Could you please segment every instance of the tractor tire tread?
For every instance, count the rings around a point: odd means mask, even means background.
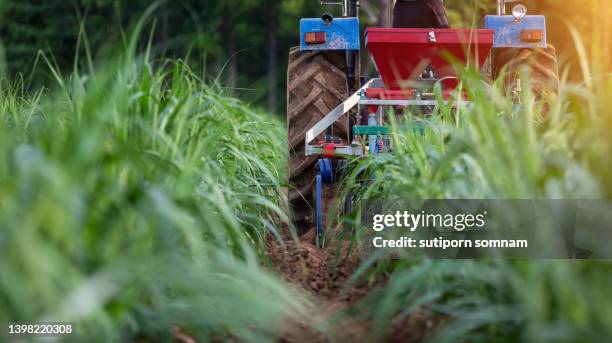
[[[549,44],[546,49],[516,49],[512,48],[498,49],[493,60],[493,77],[496,78],[504,75],[504,85],[508,90],[513,86],[519,76],[519,71],[522,66],[527,66],[529,70],[531,86],[537,99],[542,99],[548,94],[557,95],[559,87],[559,78],[558,65],[555,47]]]
[[[305,134],[309,129],[348,97],[346,74],[346,61],[344,52],[328,51],[317,51],[301,52],[298,47],[290,49],[287,76],[287,116],[289,151],[288,175],[289,181],[288,198],[291,208],[293,221],[299,233],[303,233],[311,228],[313,215],[309,215],[314,207],[312,199],[317,157],[313,156],[305,157]],[[333,134],[345,140],[348,135],[348,116],[346,116],[332,126]],[[322,139],[325,134],[321,134],[316,140]]]

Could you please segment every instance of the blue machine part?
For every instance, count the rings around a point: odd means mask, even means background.
[[[332,160],[328,158],[318,159],[318,167],[319,171],[315,178],[315,215],[317,235],[317,246],[321,241],[324,232],[323,221],[322,194],[322,189],[323,183],[330,184],[334,182],[333,171],[333,167]]]
[[[315,202],[316,222],[317,244],[318,245],[320,240],[323,236],[324,230],[323,226],[322,199],[322,176],[320,175],[316,175],[315,190]]]
[[[360,42],[359,19],[354,17],[348,18],[336,18],[329,23],[324,22],[321,18],[305,18],[300,21],[300,51],[340,50],[349,50],[360,51]],[[324,32],[326,38],[324,43],[316,44],[306,44],[305,39],[307,33],[316,33],[319,32]]]
[[[323,182],[327,184],[330,184],[334,182],[332,164],[332,160],[327,158],[325,159],[319,159],[318,161],[319,173],[322,177]]]
[[[488,15],[485,19],[485,29],[495,29],[494,42],[493,48],[547,48],[546,20],[544,16],[538,15],[529,15],[518,21],[512,15]],[[521,34],[524,30],[541,30],[543,34],[542,40],[538,42],[527,42],[521,39]]]

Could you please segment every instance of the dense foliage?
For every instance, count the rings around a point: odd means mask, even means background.
[[[612,129],[612,120],[606,111],[594,110],[608,105],[610,99],[592,97],[585,88],[565,84],[560,96],[551,101],[546,112],[526,94],[519,109],[496,87],[484,87],[480,75],[465,73],[461,79],[476,105],[463,108],[456,113],[443,106],[430,119],[411,118],[393,123],[394,154],[355,162],[355,171],[347,181],[345,191],[357,196],[355,217],[346,219],[358,222],[361,199],[384,199],[400,197],[415,199],[609,199],[612,181],[609,177],[610,156],[606,155],[612,144],[606,132]],[[391,261],[373,254],[353,277],[356,283],[382,279],[389,281],[370,295],[363,305],[363,316],[374,318],[374,330],[381,335],[389,334],[389,323],[411,318],[428,317],[435,323],[427,336],[435,341],[454,342],[470,336],[470,341],[555,341],[604,342],[612,336],[612,304],[605,295],[612,282],[612,265],[608,262],[532,261],[438,261],[411,259],[404,261]],[[570,109],[568,98],[577,92],[584,97],[580,103],[593,105]],[[581,236],[586,246],[597,246],[602,237],[583,232]],[[596,86],[612,91],[612,83],[607,79]]]
[[[23,73],[29,76],[34,72],[34,80],[48,82],[50,78],[45,67],[33,69],[39,60],[38,51],[45,51],[54,61],[64,74],[72,70],[78,48],[84,54],[87,44],[92,53],[102,59],[112,56],[118,48],[127,44],[125,33],[146,13],[146,31],[151,31],[156,53],[187,58],[192,66],[201,65],[207,76],[213,79],[218,78],[243,98],[263,104],[268,103],[271,110],[281,112],[283,99],[284,75],[287,54],[291,46],[296,44],[298,32],[298,19],[302,16],[318,16],[321,9],[317,1],[303,0],[281,1],[256,0],[240,1],[197,1],[99,0],[59,0],[39,1],[1,0],[0,5],[0,40],[4,45],[8,69],[13,73]],[[143,36],[141,42],[143,46],[148,42],[149,37]]]
[[[453,112],[449,106],[441,106],[431,117],[421,118],[409,114],[408,120],[392,121],[392,135],[395,149],[394,154],[355,162],[355,171],[346,181],[346,191],[357,197],[356,217],[347,217],[352,222],[359,220],[359,200],[401,196],[419,199],[437,198],[498,199],[608,199],[612,196],[611,153],[612,141],[608,133],[612,128],[612,118],[607,110],[612,104],[608,95],[612,90],[612,80],[609,73],[609,54],[612,42],[601,38],[608,22],[593,20],[593,35],[581,35],[574,30],[574,43],[579,53],[581,82],[563,82],[558,96],[537,103],[528,91],[523,92],[520,106],[515,105],[496,82],[491,87],[484,84],[481,76],[467,70],[462,73],[463,85],[475,104]],[[353,282],[369,282],[382,279],[389,281],[370,295],[361,310],[365,317],[374,318],[374,331],[382,335],[389,334],[389,322],[404,321],[405,325],[416,325],[413,318],[431,318],[432,326],[426,337],[434,341],[451,342],[463,340],[490,342],[538,341],[607,342],[612,336],[612,304],[606,294],[612,282],[610,261],[573,262],[565,261],[442,261],[418,260],[398,262],[371,256],[353,276]],[[596,245],[604,238],[582,231],[582,238]],[[529,82],[525,76],[523,80],[528,90]],[[592,18],[600,18],[601,13],[594,13]]]
[[[49,80],[48,68],[33,68],[38,62],[37,51],[44,51],[53,58],[64,75],[72,70],[77,50],[84,54],[87,44],[99,60],[113,55],[117,48],[127,44],[125,34],[148,9],[146,29],[151,30],[157,53],[184,58],[189,53],[189,65],[204,65],[208,76],[219,80],[241,98],[268,107],[272,112],[283,113],[286,63],[289,48],[298,44],[299,18],[316,17],[326,11],[338,14],[338,7],[328,8],[320,5],[318,0],[226,0],[222,1],[176,0],[159,1],[137,0],[54,0],[40,1],[0,0],[0,40],[3,44],[8,68],[13,73],[23,73],[27,76],[34,74],[35,79]],[[568,24],[576,26],[583,35],[597,35],[604,41],[611,24],[605,21],[610,10],[604,1],[579,0],[568,3],[551,0],[527,0],[530,12],[548,15],[550,40],[558,49],[563,61],[576,58]],[[445,0],[452,27],[481,26],[483,16],[494,12],[494,0]],[[363,26],[378,26],[385,21],[381,5],[389,0],[361,0],[361,18]],[[602,30],[591,30],[590,19],[606,25]],[[367,75],[376,72],[364,62],[363,73]],[[363,50],[363,60],[367,63],[367,52]],[[79,45],[79,32],[85,33]],[[145,45],[149,37],[143,37],[141,43]],[[576,80],[580,76],[576,73],[571,73]]]
[[[230,335],[244,339],[272,338],[281,319],[304,310],[303,297],[261,269],[258,262],[265,237],[278,235],[278,223],[286,222],[281,182],[286,149],[282,126],[277,121],[207,87],[181,60],[150,62],[127,57],[91,74],[72,74],[68,79],[57,79],[56,91],[40,90],[29,94],[18,80],[0,80],[0,303],[0,322],[58,320],[76,322],[76,341],[130,341],[137,337],[157,337],[168,341],[177,324],[202,340]]]

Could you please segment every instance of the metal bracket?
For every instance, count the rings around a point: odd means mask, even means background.
[[[342,16],[344,17],[349,16],[349,1],[347,0],[322,0],[320,1],[321,5],[341,6],[342,8]]]
[[[365,99],[359,101],[359,105],[382,106],[438,106],[440,103],[436,100],[421,100],[417,99],[413,100],[395,100],[373,99]],[[455,104],[459,105],[469,106],[473,103],[471,101],[463,100],[457,100]],[[452,102],[448,100],[443,100],[441,104],[448,105],[452,103]]]
[[[428,41],[431,43],[437,43],[437,40],[435,32],[432,30],[433,31],[429,31],[428,36]]]
[[[363,105],[382,106],[436,106],[439,104],[437,100],[395,100],[373,99],[359,100],[359,104]],[[443,103],[448,105],[448,101],[444,101]]]
[[[305,138],[305,142],[306,146],[322,133],[335,122],[341,117],[348,112],[354,107],[358,104],[363,92],[377,79],[371,79],[342,103],[340,104],[333,110],[306,132]]]
[[[336,146],[334,153],[336,157],[343,158],[350,156],[362,156],[362,147],[358,145],[352,146]],[[319,156],[324,154],[323,148],[319,146],[315,146],[307,145],[305,149],[305,156]]]

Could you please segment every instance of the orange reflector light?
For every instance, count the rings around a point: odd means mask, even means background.
[[[533,43],[540,42],[544,39],[544,34],[543,30],[537,30],[525,29],[521,31],[520,37],[521,41],[529,43]]]
[[[322,44],[326,43],[326,33],[324,32],[309,32],[305,34],[305,43],[308,44]]]

